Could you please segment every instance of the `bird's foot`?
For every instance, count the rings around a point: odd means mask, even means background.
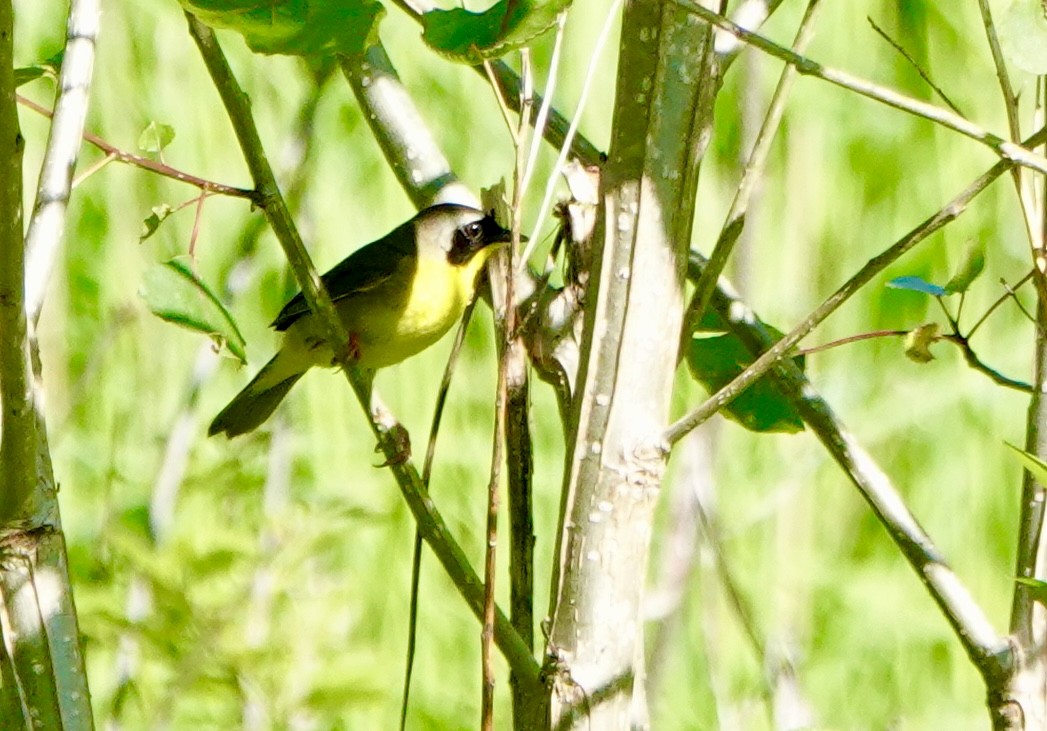
[[[360,340],[358,334],[354,332],[350,332],[345,346],[340,353],[335,354],[330,365],[334,367],[338,366],[340,362],[347,362],[350,364],[354,364],[359,361],[361,354]]]
[[[394,451],[390,455],[387,451],[387,459],[382,463],[375,466],[378,468],[399,465],[407,461],[411,455],[411,446],[409,434],[406,428],[396,422],[386,433],[387,439],[393,446]],[[375,446],[375,452],[383,452],[383,446],[381,443]]]

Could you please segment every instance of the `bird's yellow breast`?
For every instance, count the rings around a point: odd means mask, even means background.
[[[394,274],[376,286],[341,299],[335,305],[350,337],[350,350],[360,368],[375,369],[395,364],[434,344],[458,321],[473,293],[478,273],[495,247],[481,251],[462,266],[451,265],[440,251],[436,256],[422,255],[405,260]],[[307,316],[294,323],[286,332],[286,337],[301,343],[302,348],[291,346],[307,357],[309,365],[331,365],[333,352],[325,345],[314,316]]]

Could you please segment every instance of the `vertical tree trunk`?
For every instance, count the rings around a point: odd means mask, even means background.
[[[565,474],[565,497],[548,653],[552,660],[551,712],[553,728],[606,729],[642,728],[648,725],[644,683],[642,606],[653,517],[668,454],[658,438],[667,423],[684,307],[684,280],[697,180],[697,163],[708,137],[713,80],[705,71],[707,29],[674,5],[652,0],[627,1],[624,14],[611,150],[601,180],[601,204],[595,233],[596,253],[586,310],[585,331]]]
[[[13,12],[10,0],[0,0],[0,163],[5,171],[0,177],[0,420],[0,636],[0,729],[26,728],[71,731],[93,727],[79,634],[72,599],[58,509],[56,484],[52,472],[45,427],[34,385],[34,372],[39,373],[31,325],[27,320],[25,301],[25,244],[22,227],[22,141],[15,104],[13,65]],[[52,153],[56,146],[50,142],[41,181],[51,181],[49,162],[67,165],[64,190],[57,191],[62,203],[68,194],[68,179],[81,133],[75,130],[72,160]],[[67,140],[52,129],[53,139]]]

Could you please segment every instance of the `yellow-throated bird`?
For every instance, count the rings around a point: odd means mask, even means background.
[[[349,356],[362,370],[373,370],[400,362],[438,341],[460,317],[473,294],[478,275],[496,246],[509,240],[509,232],[498,225],[492,217],[472,208],[449,203],[429,207],[385,236],[357,250],[321,278],[349,335]],[[300,292],[285,305],[271,326],[285,334],[280,349],[245,388],[217,415],[208,429],[209,435],[225,433],[229,438],[251,431],[264,422],[300,377],[312,366],[332,366],[335,354],[323,338],[323,329]]]

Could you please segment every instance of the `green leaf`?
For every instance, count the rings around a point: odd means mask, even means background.
[[[140,150],[152,153],[159,153],[172,142],[175,136],[175,131],[172,126],[151,121],[147,127],[143,130],[139,137],[138,146]]]
[[[527,45],[554,25],[558,14],[570,5],[570,0],[502,0],[485,11],[477,13],[460,8],[429,11],[422,16],[423,38],[437,52],[459,62],[475,65],[486,59],[491,59]]]
[[[928,363],[935,359],[929,346],[938,341],[940,329],[938,323],[928,323],[912,330],[905,336],[905,356],[917,363]]]
[[[977,243],[971,243],[965,253],[964,258],[956,272],[944,287],[950,293],[964,293],[984,270],[985,262],[984,247]]]
[[[1038,75],[1047,73],[1047,18],[1041,0],[1014,0],[1000,21],[998,27],[1001,46],[1006,57],[1022,70]]]
[[[208,335],[220,346],[225,345],[230,352],[242,362],[246,364],[245,341],[231,315],[206,284],[199,279],[189,266],[187,257],[179,257],[150,268],[145,272],[141,294],[152,312],[160,318],[191,330]]]
[[[171,206],[165,203],[152,208],[152,213],[143,220],[142,228],[140,234],[140,243],[149,238],[157,231],[159,227],[173,212]]]
[[[1012,449],[1018,456],[1026,470],[1042,485],[1047,486],[1047,463],[1041,460],[1037,457],[1009,443],[1005,442],[1006,446]]]
[[[1030,596],[1035,600],[1046,606],[1047,606],[1047,582],[1036,579],[1023,577],[1016,577],[1015,581],[1019,584],[1028,587]]]
[[[900,289],[920,292],[934,296],[944,296],[950,293],[947,290],[939,286],[929,282],[917,276],[901,276],[888,281],[886,286],[890,288]]]
[[[14,69],[14,76],[16,88],[44,76],[57,80],[64,54],[64,49],[39,64]]]
[[[796,433],[804,430],[803,420],[788,398],[780,391],[771,378],[765,376],[758,379],[723,409],[726,415],[751,431]],[[726,333],[717,335],[693,337],[687,354],[687,361],[691,375],[711,393],[718,391],[741,373],[754,359],[750,352],[736,336]],[[793,359],[799,367],[804,368],[803,358]],[[779,332],[770,328],[776,339],[783,335]]]
[[[249,47],[257,53],[303,56],[330,56],[336,54],[360,54],[377,40],[377,26],[386,11],[378,0],[180,0],[183,7],[210,26],[235,30],[242,34]]]

